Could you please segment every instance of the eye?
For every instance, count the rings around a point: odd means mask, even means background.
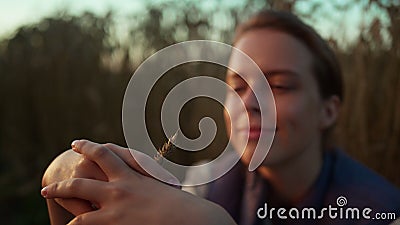
[[[297,88],[294,87],[296,86],[291,85],[281,84],[270,84],[271,89],[273,93],[278,94],[282,94],[289,93]]]
[[[233,90],[240,95],[242,93],[246,91],[246,90],[245,86],[241,86],[237,87],[233,87]]]
[[[269,83],[271,88],[273,92],[277,93],[284,92],[288,92],[293,90],[296,89],[297,85],[297,81],[296,83],[293,79],[289,79],[286,77],[277,75],[271,79],[269,79]]]
[[[292,87],[285,85],[270,85],[271,87],[271,89],[275,89],[288,90],[292,89]]]
[[[283,93],[290,92],[297,89],[299,87],[299,76],[297,73],[287,70],[279,70],[275,71],[270,71],[263,74],[267,74],[266,76],[272,91],[275,93]]]
[[[232,82],[228,82],[228,83],[232,89],[230,89],[239,95],[243,95],[241,94],[245,93],[248,88],[248,86],[244,81],[237,79],[236,79]]]

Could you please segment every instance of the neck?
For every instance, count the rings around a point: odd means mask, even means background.
[[[297,203],[302,199],[318,177],[323,163],[322,154],[319,143],[316,143],[308,149],[302,152],[302,153],[280,165],[268,166],[261,166],[258,170],[261,175],[269,181],[275,194],[279,196],[278,198],[293,204]]]

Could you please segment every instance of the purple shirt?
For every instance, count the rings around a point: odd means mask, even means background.
[[[255,172],[248,172],[243,164],[239,163],[230,171],[219,179],[209,184],[209,190],[207,198],[225,208],[239,225],[278,224],[331,224],[335,225],[346,224],[388,224],[394,219],[379,220],[373,219],[377,213],[395,213],[396,218],[400,216],[400,190],[392,185],[381,176],[347,156],[344,152],[336,149],[324,153],[324,162],[320,173],[317,179],[302,201],[296,205],[291,205],[277,199],[269,186],[268,181],[262,178]],[[295,217],[297,212],[294,208],[298,209],[301,219],[291,220],[289,214],[290,209]],[[313,212],[304,210],[304,218],[301,214],[304,208],[315,211],[315,219],[308,220],[309,216],[314,216]],[[280,219],[276,210],[281,208],[281,217],[285,216],[289,219]],[[276,209],[269,214],[270,208]],[[364,219],[363,212],[365,216],[369,216],[369,219]],[[257,216],[258,210],[262,219]]]

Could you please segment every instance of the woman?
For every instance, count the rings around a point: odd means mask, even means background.
[[[291,14],[264,10],[237,28],[234,46],[251,57],[264,73],[271,87],[276,104],[277,122],[274,141],[268,155],[255,172],[246,172],[245,166],[249,164],[261,132],[261,119],[260,107],[252,91],[258,82],[258,78],[250,73],[246,73],[245,65],[235,65],[241,75],[245,74],[247,82],[230,70],[227,74],[226,81],[242,99],[246,108],[246,112],[235,109],[233,93],[227,92],[226,105],[230,113],[230,117],[225,113],[226,124],[233,120],[232,127],[227,127],[231,132],[234,147],[239,146],[249,137],[244,154],[238,164],[224,176],[208,185],[208,190],[204,197],[208,200],[196,197],[142,175],[129,168],[123,161],[142,174],[146,175],[127,151],[120,147],[112,145],[101,145],[85,141],[74,142],[73,147],[75,151],[84,154],[84,158],[73,152],[66,152],[55,160],[49,167],[43,179],[43,186],[50,185],[41,192],[48,199],[50,215],[53,224],[58,224],[67,215],[61,205],[72,213],[77,216],[71,224],[161,224],[252,224],[316,223],[345,224],[366,224],[370,222],[387,224],[390,220],[370,220],[366,218],[347,220],[329,217],[326,213],[320,219],[306,217],[288,218],[287,211],[293,208],[314,207],[317,213],[329,205],[340,206],[337,201],[341,196],[348,200],[348,206],[357,207],[370,207],[375,212],[394,212],[400,215],[400,192],[382,178],[351,159],[342,152],[329,146],[329,133],[336,121],[343,95],[341,73],[334,55],[328,46],[316,32]],[[267,210],[271,207],[287,213],[282,216],[269,211],[268,217],[263,215]],[[250,131],[243,131],[241,121],[248,117],[250,124]],[[84,199],[95,204],[96,210]],[[51,200],[57,197],[59,202]],[[90,180],[81,178],[95,178]]]

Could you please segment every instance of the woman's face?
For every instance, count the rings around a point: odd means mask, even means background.
[[[266,77],[272,90],[275,99],[277,120],[274,140],[271,148],[266,158],[263,162],[263,166],[277,166],[287,163],[308,151],[320,151],[322,129],[327,128],[322,125],[324,106],[318,90],[317,83],[312,73],[312,56],[307,47],[295,38],[283,32],[265,28],[248,31],[236,42],[235,47],[247,54],[259,67]],[[231,132],[231,139],[234,147],[246,145],[247,134],[249,138],[242,161],[248,164],[250,161],[260,135],[261,127],[261,117],[260,108],[251,89],[253,85],[259,83],[257,76],[246,72],[246,65],[235,65],[239,74],[245,75],[249,82],[247,83],[232,71],[228,71],[226,81],[242,99],[247,111],[239,110],[234,99],[234,93],[227,91],[225,118],[228,132]],[[247,117],[249,118],[250,130],[242,129]],[[230,63],[239,63],[233,59]]]

